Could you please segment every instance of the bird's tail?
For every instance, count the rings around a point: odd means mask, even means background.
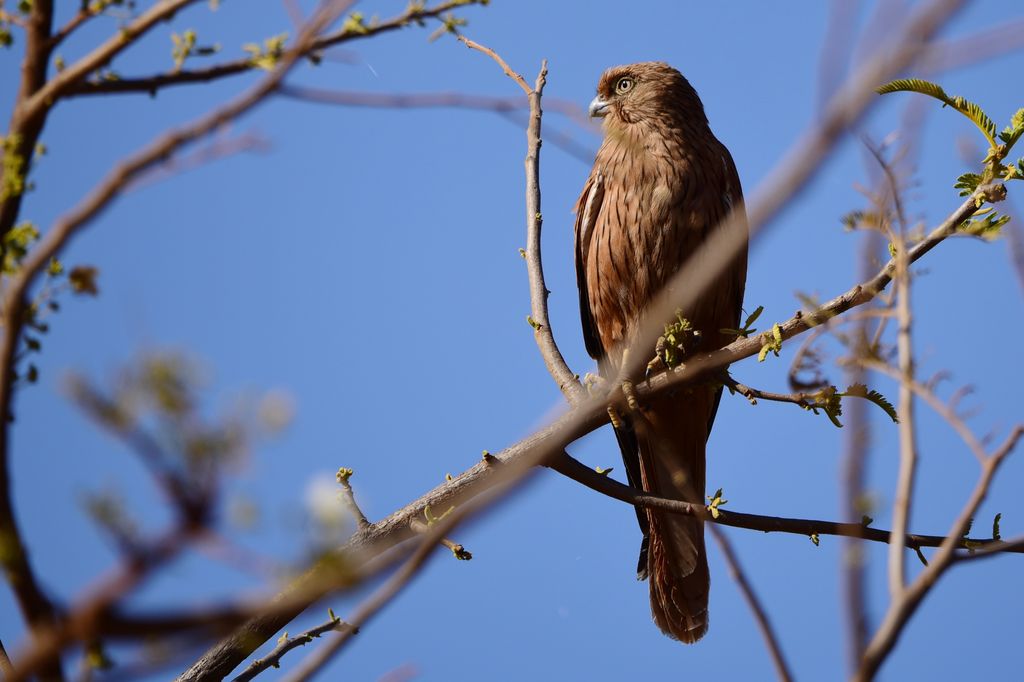
[[[686,643],[697,642],[708,630],[709,573],[705,550],[703,522],[698,518],[648,509],[649,543],[647,570],[649,576],[652,613],[655,622],[666,635]],[[659,397],[647,405],[637,426],[639,450],[644,489],[657,496],[703,504],[705,483],[705,443],[717,403],[715,391],[701,387],[693,390],[691,394]]]

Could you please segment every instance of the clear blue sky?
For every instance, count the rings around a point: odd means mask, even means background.
[[[348,109],[277,100],[236,126],[269,139],[270,151],[228,158],[130,194],[73,242],[65,260],[100,267],[100,298],[68,300],[45,340],[40,385],[19,392],[12,464],[18,514],[45,587],[65,600],[83,589],[117,557],[81,510],[81,497],[92,490],[116,489],[147,529],[166,521],[158,496],[129,452],[90,425],[64,398],[61,379],[72,369],[103,378],[147,349],[181,349],[206,366],[215,408],[243,392],[280,388],[293,397],[297,418],[284,436],[255,451],[230,483],[228,497],[259,504],[256,528],[231,531],[240,543],[279,560],[300,562],[312,539],[305,517],[308,492],[342,465],[354,468],[357,496],[371,519],[382,516],[541,424],[560,401],[527,327],[528,289],[518,248],[523,245],[523,129],[485,111]],[[759,634],[713,542],[710,634],[688,648],[660,636],[649,616],[646,586],[632,578],[639,538],[632,509],[545,471],[521,494],[454,536],[475,554],[472,562],[455,562],[443,551],[408,591],[360,634],[323,679],[371,680],[406,665],[422,680],[770,679],[772,673]],[[603,68],[633,61],[663,59],[683,71],[701,94],[714,130],[731,149],[748,195],[816,115],[828,3],[575,2],[499,1],[466,11],[468,36],[492,47],[532,81],[542,58],[550,60],[547,95],[587,104]],[[916,344],[922,375],[949,368],[956,384],[972,383],[979,412],[970,422],[981,434],[1019,421],[1019,362],[1011,347],[1024,333],[1018,289],[1004,243],[963,239],[944,243],[920,266]],[[724,487],[732,509],[767,514],[836,519],[842,432],[797,408],[726,397],[709,448],[708,487]],[[1012,556],[952,570],[914,618],[882,675],[883,679],[1014,679],[1007,653],[1019,645],[1021,558]],[[45,227],[79,199],[119,157],[255,81],[249,77],[146,96],[75,100],[60,105],[42,136],[50,151],[37,170],[23,216]],[[839,216],[864,204],[856,186],[868,184],[862,145],[849,139],[751,255],[746,307],[766,306],[763,322],[787,319],[798,307],[796,291],[830,297],[854,284],[858,235],[843,232]],[[838,540],[729,531],[774,621],[798,678],[841,679],[845,671]],[[295,82],[365,91],[520,94],[491,61],[448,38],[427,43],[430,28],[408,30],[351,46],[358,63],[302,67]],[[554,331],[571,366],[582,373],[592,367],[580,338],[571,247],[572,208],[589,167],[549,143],[542,158],[546,266]],[[291,28],[281,2],[266,0],[185,11],[113,65],[125,76],[168,67],[171,32],[198,27],[201,42],[220,41],[227,57],[241,54],[240,45]],[[921,472],[912,529],[944,533],[974,483],[978,467],[952,431],[921,408]],[[922,127],[922,152],[910,205],[912,215],[932,225],[960,203],[951,183],[966,168],[955,143],[974,132],[964,118],[933,106]],[[253,577],[196,554],[175,564],[138,596],[138,606],[200,604],[259,585]],[[1024,53],[938,76],[948,91],[975,99],[1002,125],[1023,102]],[[994,512],[1003,512],[1003,535],[1024,534],[1024,454],[1008,462],[975,524],[985,534]],[[870,466],[877,527],[888,527],[896,459],[896,428],[878,412]],[[973,3],[946,32],[950,38],[1024,16],[1024,6],[991,0]],[[765,389],[783,390],[791,349],[781,357],[734,367],[737,378]],[[572,449],[590,465],[622,467],[610,432],[600,431]],[[881,102],[859,131],[880,140],[894,129],[909,95]],[[871,549],[871,614],[876,625],[886,603],[883,546]],[[0,589],[0,637],[10,650],[23,631],[8,589]],[[16,50],[0,52],[0,108],[9,111],[17,66]],[[101,20],[63,51],[69,62],[116,28]],[[544,127],[566,131],[593,150],[598,140],[550,113]],[[887,2],[891,18],[874,24],[863,50],[868,52],[905,3]],[[364,2],[361,11],[389,16],[405,3]],[[865,26],[877,3],[864,2],[855,26]],[[328,603],[343,618],[354,601],[339,598]],[[289,629],[325,620],[325,607]]]

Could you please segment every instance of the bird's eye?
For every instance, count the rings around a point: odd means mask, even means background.
[[[623,94],[627,92],[632,88],[634,84],[634,80],[629,76],[620,78],[616,83],[615,89],[618,94]]]

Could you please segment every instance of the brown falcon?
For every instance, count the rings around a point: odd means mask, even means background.
[[[576,208],[575,253],[583,330],[587,349],[605,378],[614,379],[639,328],[646,307],[735,207],[740,220],[727,223],[747,236],[739,178],[729,151],[712,133],[697,92],[678,71],[664,63],[650,62],[612,68],[602,75],[589,114],[604,118],[604,139]],[[616,432],[630,484],[661,497],[704,503],[705,447],[722,391],[702,385],[692,389],[655,397],[620,416]],[[653,619],[664,633],[683,642],[694,643],[707,632],[709,581],[702,522],[696,518],[637,508],[637,516],[644,535],[637,578],[649,577]],[[700,335],[685,352],[714,350],[735,339],[719,330],[738,327],[746,273],[746,249],[742,250],[691,306],[680,313]],[[643,354],[654,357],[654,349],[642,349]]]

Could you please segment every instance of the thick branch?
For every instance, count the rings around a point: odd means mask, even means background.
[[[5,235],[15,223],[21,206],[24,182],[45,117],[24,120],[17,111],[45,82],[49,50],[47,44],[53,21],[53,0],[39,0],[34,3],[25,28],[26,44],[18,93],[3,154],[14,159],[20,158],[21,163],[5,163],[0,182],[0,235]],[[11,491],[10,468],[10,399],[14,388],[10,380],[0,385],[0,561],[21,613],[31,632],[38,632],[51,627],[55,617],[54,606],[39,584],[30,560],[27,547],[18,526]],[[63,680],[63,674],[59,657],[52,657],[41,669],[41,680]],[[9,367],[14,364],[15,351],[0,350],[0,361]],[[0,262],[4,259],[4,240],[0,240]],[[17,174],[19,178],[10,178],[7,174]]]

